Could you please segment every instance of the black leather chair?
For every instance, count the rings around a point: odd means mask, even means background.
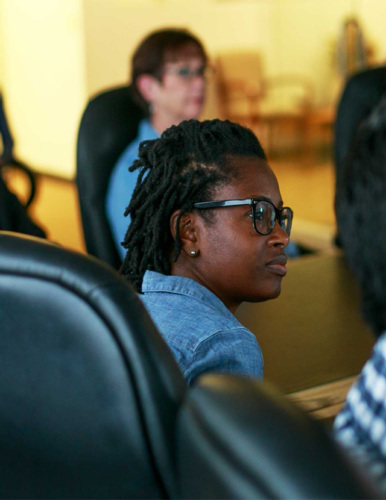
[[[82,255],[37,238],[0,231],[0,498],[165,498],[176,497],[173,455],[175,423],[177,412],[185,393],[185,382],[169,350],[158,333],[132,288],[109,266],[92,257]]]
[[[121,261],[114,242],[105,212],[105,200],[108,183],[111,172],[118,158],[128,144],[136,137],[139,122],[143,117],[143,112],[132,99],[129,86],[124,86],[105,91],[90,100],[84,112],[79,129],[77,145],[77,177],[76,177],[83,230],[87,252],[101,259],[114,267],[119,268]]]
[[[181,498],[192,499],[349,499],[381,498],[377,492],[342,453],[320,422],[314,421],[279,394],[269,385],[242,378],[222,375],[206,375],[189,391],[178,419],[177,432],[177,460]]]
[[[220,375],[204,375],[189,391],[171,354],[130,286],[109,266],[92,257],[82,255],[37,238],[0,231],[0,498],[283,498],[376,498],[376,494],[344,458],[319,426],[279,395],[274,395],[262,384],[239,377]]]

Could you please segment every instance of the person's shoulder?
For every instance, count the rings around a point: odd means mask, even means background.
[[[138,157],[138,152],[140,143],[146,140],[150,140],[154,139],[158,137],[158,133],[154,129],[148,119],[143,119],[140,123],[138,129],[137,135],[135,139],[128,144],[118,159],[116,164],[114,168],[115,171],[126,171]]]
[[[371,376],[374,379],[372,380],[377,382],[377,386],[375,388],[373,383],[371,385],[373,391],[379,392],[382,385],[382,397],[386,398],[386,332],[384,332],[378,339],[375,344],[372,355],[363,370],[365,373],[365,370],[369,371]],[[385,400],[385,406],[386,404],[386,399]]]
[[[386,359],[386,331],[379,336],[375,344],[375,349],[383,353]]]
[[[263,375],[264,360],[260,347],[255,336],[248,330],[241,326],[237,328],[234,327],[227,330],[218,330],[210,335],[203,337],[194,351],[186,371],[187,378],[191,383],[200,373],[214,372],[231,373],[261,379]]]
[[[184,330],[189,333],[189,338],[183,338],[181,333],[178,337],[178,341],[183,343],[190,349],[192,353],[196,353],[212,349],[222,351],[227,351],[235,353],[238,349],[243,350],[255,350],[258,346],[257,340],[253,333],[246,328],[234,317],[230,317],[215,309],[206,304],[194,304],[192,301],[192,306],[196,306],[197,313],[185,317],[182,323]]]
[[[371,67],[363,71],[361,71],[353,75],[351,79],[354,80],[364,80],[376,78],[385,77],[386,75],[386,65],[382,65],[382,66]]]
[[[150,314],[168,341],[178,345],[182,345],[193,353],[203,341],[215,335],[219,335],[223,332],[236,332],[243,335],[253,335],[247,329],[243,327],[231,313],[227,313],[200,298],[193,295],[185,295],[172,292],[162,291],[164,292],[144,293],[141,297]]]
[[[386,66],[380,66],[378,67],[370,68],[364,71],[356,73],[349,78],[346,85],[345,92],[362,92],[364,89],[368,91],[369,89],[381,87],[382,89],[386,89]]]
[[[117,162],[117,165],[119,165],[126,162],[128,158],[133,156],[137,157],[138,153],[138,147],[142,139],[141,138],[141,124],[140,124],[136,138],[131,141],[126,147],[123,151],[119,158]]]
[[[193,351],[197,348],[202,341],[209,338],[213,335],[219,335],[219,332],[238,332],[244,335],[252,335],[211,291],[191,279],[178,276],[168,276],[148,270],[144,275],[141,298],[161,330],[170,342],[180,344]]]
[[[150,314],[158,321],[169,325],[167,335],[171,337],[179,336],[181,331],[186,331],[183,341],[195,338],[198,343],[201,337],[201,332],[204,331],[207,337],[219,330],[232,328],[235,324],[230,319],[226,317],[218,310],[198,297],[193,295],[188,295],[166,290],[159,291],[149,291],[141,295],[141,299],[149,310]]]
[[[159,133],[155,130],[149,119],[143,119],[140,123],[139,125],[138,132],[136,140],[142,141],[147,140],[151,140],[156,139],[159,137]]]
[[[254,348],[258,346],[257,340],[254,334],[249,330],[235,320],[237,322],[222,321],[218,321],[216,325],[213,325],[212,331],[208,331],[203,335],[201,337],[200,342],[196,345],[196,350],[199,350],[203,348],[208,348],[207,346],[211,344],[215,344],[218,346],[223,345],[227,346],[232,345],[233,349],[244,348],[246,345]]]

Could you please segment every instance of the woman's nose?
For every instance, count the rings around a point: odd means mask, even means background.
[[[274,245],[279,245],[283,247],[284,248],[288,246],[290,239],[289,235],[286,232],[281,226],[277,220],[276,219],[275,225],[272,231],[269,235],[269,239],[268,240],[269,244]]]

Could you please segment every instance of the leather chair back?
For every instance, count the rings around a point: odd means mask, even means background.
[[[113,239],[105,211],[105,203],[106,193],[111,172],[117,160],[125,148],[136,136],[139,123],[143,117],[143,112],[134,101],[128,86],[124,86],[105,91],[92,98],[85,109],[79,128],[77,144],[77,174],[76,179],[83,230],[87,252],[103,260],[117,269],[121,266],[121,261]]]
[[[329,499],[348,499],[381,498],[368,482],[342,453],[320,422],[314,421],[268,385],[245,378],[222,375],[206,375],[189,391],[178,420],[177,431],[177,460],[180,482],[180,497],[187,499]]]
[[[65,249],[38,238],[0,232],[0,344],[1,366],[0,389],[0,498],[168,498],[176,495],[173,453],[176,414],[185,393],[185,383],[172,355],[150,319],[136,293],[114,270],[97,259]]]

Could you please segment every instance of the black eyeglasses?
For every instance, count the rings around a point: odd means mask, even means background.
[[[196,77],[201,77],[208,78],[213,74],[214,70],[212,66],[203,65],[198,67],[199,68],[194,69],[187,65],[182,66],[174,66],[164,68],[163,73],[168,73],[177,75],[185,80],[191,80]]]
[[[246,199],[242,200],[227,200],[203,202],[194,203],[194,207],[200,209],[206,209],[245,205],[251,205],[251,212],[250,216],[253,221],[253,225],[256,232],[262,235],[268,235],[273,229],[277,219],[282,229],[290,236],[293,216],[293,211],[288,207],[283,207],[282,209],[278,209],[269,201],[258,199]]]

